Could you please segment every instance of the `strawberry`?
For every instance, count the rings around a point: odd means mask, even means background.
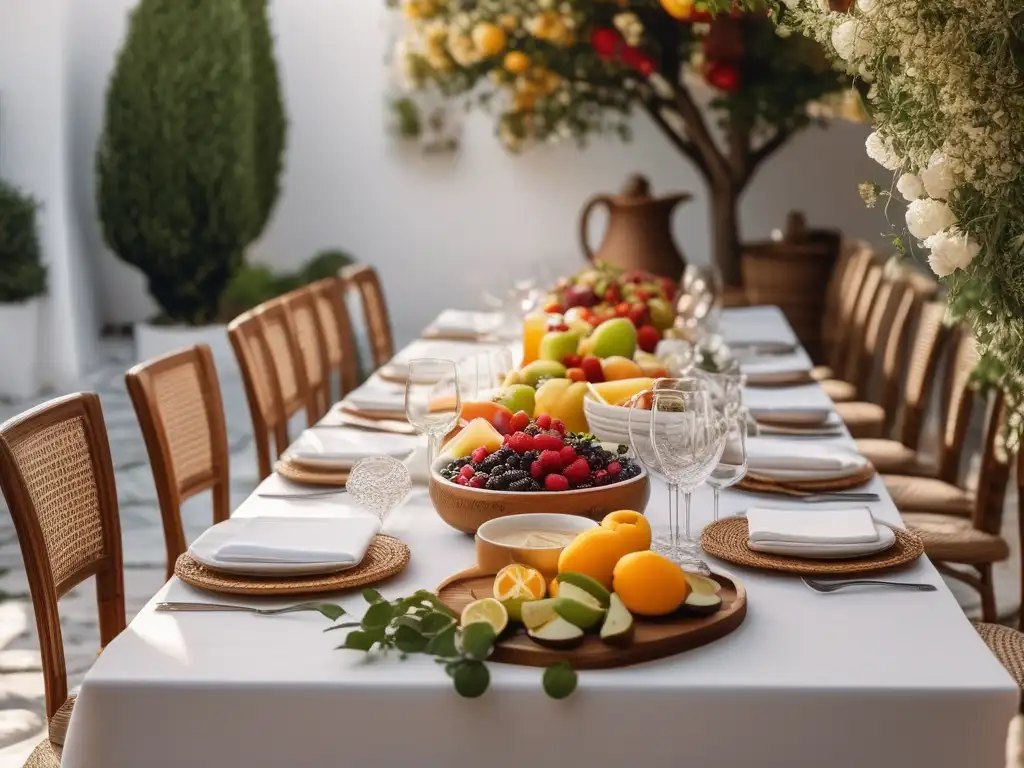
[[[530,423],[532,417],[524,411],[519,411],[512,416],[508,426],[510,432],[514,433],[523,431]]]
[[[563,475],[574,483],[579,483],[588,479],[590,475],[590,468],[588,462],[583,458],[578,458],[563,469]]]
[[[561,450],[565,445],[564,441],[561,437],[554,435],[541,433],[533,437],[533,447],[535,450],[544,451],[550,450],[556,452]]]
[[[474,450],[471,454],[471,458],[474,463],[479,463],[486,459],[489,454],[488,448],[481,446]]]
[[[661,332],[653,326],[649,325],[644,325],[638,329],[637,336],[637,343],[641,350],[649,353],[653,353],[662,337]]]
[[[605,379],[600,358],[592,356],[587,356],[581,362],[581,367],[588,382],[595,383],[603,382]]]
[[[558,452],[562,461],[563,466],[567,466],[573,463],[577,457],[575,450],[570,446],[565,446]]]
[[[572,354],[573,355],[568,355],[563,358],[562,363],[566,368],[579,368],[582,358],[578,355]]]
[[[536,425],[541,429],[549,429],[551,422],[551,416],[547,414],[540,414],[535,420]]]
[[[517,453],[524,453],[534,449],[534,437],[524,432],[515,432],[509,442],[509,447]]]
[[[544,467],[541,461],[539,459],[532,462],[530,466],[530,473],[533,478],[538,480],[543,477],[544,473]]]
[[[559,451],[552,450],[548,449],[541,452],[538,460],[545,472],[560,472],[564,466]]]
[[[469,487],[476,488],[483,488],[489,478],[488,474],[481,473],[477,473],[467,483]]]
[[[551,423],[551,429],[557,432],[561,435],[564,436],[566,432],[566,427],[563,421],[557,419],[553,419]]]
[[[569,480],[564,476],[560,474],[550,474],[545,477],[544,484],[546,490],[551,491],[564,491],[569,489]]]

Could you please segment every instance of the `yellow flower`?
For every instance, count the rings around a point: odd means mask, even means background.
[[[406,18],[413,20],[427,18],[433,15],[437,9],[433,0],[405,0],[403,4],[403,12]]]
[[[506,14],[500,17],[500,25],[505,29],[510,31],[514,29],[518,26],[518,21],[514,15],[510,14]]]
[[[558,75],[551,71],[544,68],[536,68],[529,76],[533,87],[542,94],[549,95],[559,88],[561,79]]]
[[[533,109],[536,101],[536,96],[534,93],[527,91],[517,91],[514,96],[513,101],[513,105],[516,111],[529,111]]]
[[[662,6],[667,13],[677,19],[684,20],[688,19],[692,15],[694,8],[694,0],[660,0]]]
[[[536,38],[560,45],[567,46],[573,43],[573,35],[567,20],[555,11],[545,11],[537,16],[533,17],[526,22],[527,31]]]
[[[505,55],[503,63],[506,70],[513,74],[520,74],[526,71],[530,65],[530,58],[525,54],[518,51],[511,51]]]
[[[472,39],[478,51],[485,56],[493,56],[502,52],[506,45],[507,39],[505,31],[500,27],[490,23],[483,22],[476,25],[472,32]]]

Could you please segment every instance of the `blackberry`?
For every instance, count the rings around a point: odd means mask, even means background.
[[[630,448],[626,445],[620,444],[617,448],[617,452],[619,456],[626,454]]]
[[[491,457],[495,457],[503,461],[509,457],[516,454],[507,446],[503,446],[493,453],[492,452]]]
[[[497,475],[492,475],[485,485],[485,488],[491,490],[503,490],[509,488],[509,481],[507,473],[503,474]]]
[[[599,470],[604,468],[605,464],[601,458],[592,454],[586,457],[589,466],[592,472],[595,472]]]
[[[539,458],[539,451],[531,450],[522,454],[520,458],[520,467],[524,468],[529,466],[531,463]]]
[[[504,459],[496,456],[496,454],[490,455],[480,463],[479,467],[482,471],[490,473],[493,470],[498,466],[504,464]]]
[[[579,489],[585,489],[594,487],[595,483],[590,479],[586,479],[574,485],[574,488]]]
[[[518,492],[530,491],[532,486],[535,482],[529,477],[518,479],[508,485],[508,490]],[[509,477],[508,473],[501,477]]]
[[[532,491],[537,491],[541,490],[541,486],[539,482],[535,479],[531,478],[531,482],[529,490]]]
[[[499,464],[489,471],[492,478],[504,474],[511,469],[511,468],[504,464]]]
[[[531,423],[526,427],[522,430],[527,434],[531,435],[535,435],[539,434],[542,430],[535,423]]]
[[[481,478],[485,481],[489,479],[489,475],[483,472],[476,472],[473,477],[474,479]]]
[[[519,469],[521,465],[521,460],[518,454],[513,454],[507,458],[505,463],[508,468],[515,469]]]
[[[510,486],[524,479],[529,480],[533,480],[529,472],[519,469],[521,470],[516,470],[506,471],[502,477],[509,478]]]

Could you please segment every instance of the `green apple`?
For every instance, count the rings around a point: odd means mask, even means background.
[[[600,639],[609,645],[618,646],[629,645],[632,641],[635,627],[633,618],[617,594],[611,593],[610,602],[607,614],[600,630]]]
[[[554,649],[565,650],[573,648],[581,644],[584,639],[584,631],[575,625],[560,616],[556,616],[555,618],[535,629],[528,630],[528,636],[541,645]]]
[[[508,408],[513,413],[520,411],[524,411],[528,414],[533,414],[534,410],[536,392],[534,388],[526,384],[516,384],[504,387],[496,401],[498,403]]]
[[[541,378],[550,378],[557,379],[566,377],[566,368],[562,363],[551,360],[536,360],[523,367],[519,372],[520,383],[535,387]]]
[[[628,318],[615,318],[606,321],[596,328],[590,337],[591,353],[597,357],[604,358],[620,356],[632,359],[636,350],[637,336],[637,329]]]
[[[647,303],[649,313],[652,325],[662,332],[673,326],[675,319],[676,313],[671,303],[664,299],[658,298],[651,298]]]
[[[584,320],[578,319],[570,321],[566,320],[566,323],[571,330],[579,333],[582,339],[586,337],[593,331],[593,326]]]
[[[556,361],[561,362],[565,357],[576,354],[581,335],[579,331],[569,330],[567,331],[550,331],[541,338],[538,357],[542,360]]]
[[[508,387],[519,384],[523,384],[524,380],[520,371],[511,371],[506,376],[502,385],[504,387]]]

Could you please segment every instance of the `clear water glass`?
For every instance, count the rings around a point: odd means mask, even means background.
[[[448,360],[425,358],[409,360],[405,397],[405,408],[408,421],[428,436],[428,466],[432,466],[444,437],[457,425],[461,411],[462,397],[457,366],[455,362]]]
[[[707,478],[707,484],[712,487],[714,494],[713,519],[716,523],[719,519],[720,490],[736,485],[746,474],[748,466],[747,444],[748,432],[748,414],[746,409],[741,407],[733,414],[725,418],[725,441],[720,459]]]
[[[680,290],[677,302],[677,321],[686,329],[700,329],[704,333],[714,333],[718,331],[724,296],[724,282],[721,272],[715,264],[704,265],[687,264],[680,283]]]
[[[346,485],[348,496],[358,505],[372,512],[383,523],[394,508],[404,500],[411,490],[412,484],[408,467],[402,462],[392,457],[381,456],[364,458],[356,463],[350,472]]]

